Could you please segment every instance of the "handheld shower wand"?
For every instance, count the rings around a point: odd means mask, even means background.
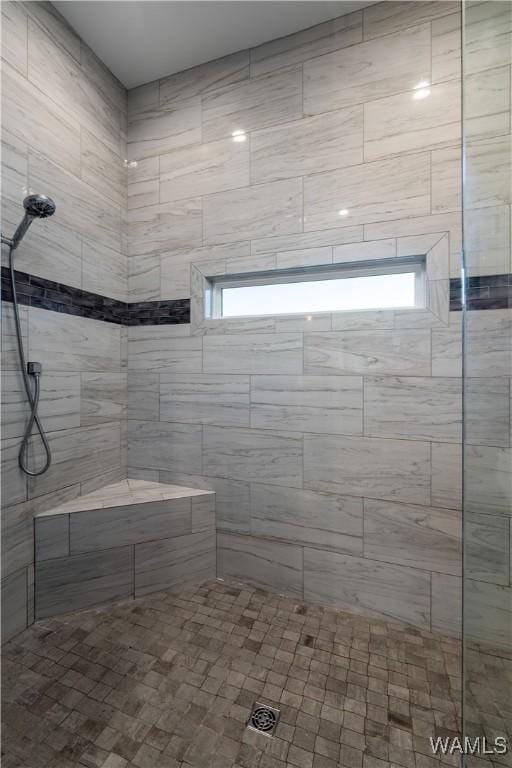
[[[51,463],[51,451],[42,425],[38,415],[38,409],[40,393],[40,380],[42,373],[42,365],[37,362],[30,362],[26,363],[22,338],[17,297],[14,264],[14,253],[24,237],[33,221],[37,218],[46,218],[55,214],[56,206],[52,199],[42,194],[28,195],[23,202],[25,210],[25,215],[16,230],[12,238],[1,236],[1,241],[9,246],[9,265],[18,352],[25,390],[30,409],[30,416],[24,434],[19,453],[19,466],[27,475],[38,476],[46,472]],[[27,456],[28,444],[35,424],[41,438],[46,456],[44,466],[38,470],[29,470],[27,462]],[[34,389],[32,389],[30,377],[34,379]]]

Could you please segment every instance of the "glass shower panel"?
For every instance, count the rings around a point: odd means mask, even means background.
[[[511,556],[512,455],[510,422],[511,330],[512,303],[509,298],[511,289],[510,209],[512,178],[510,125],[512,38],[512,2],[475,2],[470,0],[463,3],[463,225],[466,303],[463,315],[464,436],[463,455],[463,522],[464,556],[463,598],[464,660],[463,667],[464,695],[463,710],[466,753],[475,748],[475,755],[466,754],[465,765],[472,768],[479,766],[512,766],[512,601]]]

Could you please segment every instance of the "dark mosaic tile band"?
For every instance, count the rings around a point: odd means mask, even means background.
[[[502,274],[498,275],[491,275],[470,277],[466,279],[466,310],[481,310],[504,309],[512,308],[512,274]],[[450,280],[450,311],[462,311],[462,283],[460,278]]]
[[[167,300],[129,303],[86,291],[15,270],[18,299],[20,304],[130,326],[143,325],[181,324],[190,322],[190,299]],[[466,282],[466,305],[468,310],[512,309],[512,273],[468,278]],[[450,279],[450,311],[462,311],[461,278]],[[6,267],[2,267],[2,300],[12,301],[9,272]]]
[[[190,299],[181,299],[128,303],[42,278],[15,270],[17,296],[20,304],[103,321],[131,326],[146,325],[182,324],[190,322]],[[9,271],[7,267],[2,267],[2,300],[12,301]]]

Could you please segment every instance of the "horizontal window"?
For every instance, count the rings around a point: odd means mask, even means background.
[[[345,265],[333,265],[304,269],[298,269],[225,276],[210,279],[208,316],[216,318],[226,318],[265,315],[298,314],[420,307],[425,305],[424,260],[394,260],[391,265],[388,260]]]

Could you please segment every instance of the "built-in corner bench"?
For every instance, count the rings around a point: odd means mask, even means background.
[[[184,584],[216,577],[215,496],[212,492],[140,480],[123,480],[35,516],[35,615],[37,619],[96,606],[117,600],[137,597]]]

